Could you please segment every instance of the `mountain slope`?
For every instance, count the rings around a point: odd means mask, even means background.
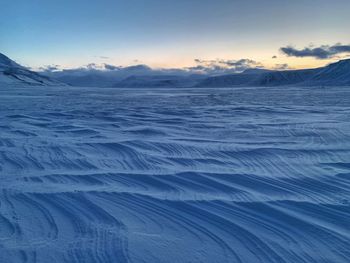
[[[256,80],[251,83],[254,86],[278,86],[293,85],[297,85],[306,81],[313,77],[316,72],[318,72],[318,69],[308,69],[304,70],[295,70],[281,71],[277,71],[261,74]]]
[[[276,71],[257,68],[248,69],[241,73],[213,76],[207,75],[193,74],[179,70],[178,71],[170,70],[168,73],[163,70],[154,70],[144,65],[140,65],[123,68],[115,68],[111,70],[87,69],[77,69],[48,72],[34,72],[18,64],[6,56],[0,53],[0,84],[27,85],[39,85],[58,86],[62,85],[83,86],[110,87],[172,87],[176,88],[185,87],[239,87],[247,86],[252,87],[281,86],[350,86],[350,59],[343,60],[333,63],[321,68],[312,69]]]
[[[315,73],[318,69],[311,69],[307,70],[301,70],[279,71],[274,71],[251,73],[244,73],[246,72],[235,74],[227,75],[211,77],[208,78],[199,83],[198,86],[205,87],[219,87],[242,86],[275,86],[294,85],[305,82],[313,77]]]
[[[21,84],[28,85],[66,85],[50,78],[29,70],[10,59],[6,56],[0,53],[0,84],[12,84],[17,85]]]
[[[236,74],[209,77],[205,79],[197,84],[198,87],[220,87],[243,86],[286,86],[290,85],[307,86],[345,86],[350,85],[350,59],[347,59],[334,63],[322,68],[299,70],[271,71],[266,72],[262,71],[253,71]]]
[[[260,77],[261,74],[239,73],[241,74],[236,74],[224,75],[209,77],[205,79],[197,84],[198,87],[221,87],[240,86],[250,86],[252,82],[256,81],[256,79]]]
[[[116,67],[105,64],[104,68],[88,68],[67,69],[55,71],[47,71],[41,72],[43,75],[54,78],[60,81],[73,86],[96,87],[127,87],[131,88],[142,87],[189,87],[193,86],[203,79],[207,77],[206,75],[196,73],[196,74],[180,69],[153,69],[144,65],[138,65],[126,67]]]
[[[204,78],[202,75],[197,75],[193,74],[188,76],[170,75],[164,75],[136,76],[134,75],[124,79],[115,84],[114,87],[136,88],[141,87],[141,88],[150,87],[174,87],[172,88],[181,87],[192,87],[198,83],[198,81]]]
[[[310,80],[305,82],[304,85],[315,86],[315,85],[332,86],[345,86],[350,85],[350,59],[346,59],[348,60],[342,60],[338,62],[334,63],[331,64],[319,70]]]

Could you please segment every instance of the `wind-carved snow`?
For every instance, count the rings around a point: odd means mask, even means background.
[[[172,90],[163,89],[147,90],[60,88],[8,88],[1,86],[0,94],[0,262],[242,262],[350,262],[350,90],[346,88],[313,89],[297,88],[194,89]]]

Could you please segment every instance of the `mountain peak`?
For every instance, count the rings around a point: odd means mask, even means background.
[[[293,85],[302,86],[350,86],[350,59],[344,59],[321,68],[297,70],[288,70],[260,72],[255,70],[251,71],[251,70],[243,72],[243,74],[239,74],[225,75],[207,78],[198,84],[198,86],[207,87],[214,87],[249,86],[289,86]],[[254,74],[246,74],[248,73],[256,73]]]
[[[338,62],[349,63],[350,63],[350,58],[346,58],[348,59],[343,59]]]
[[[340,60],[336,62],[331,63],[327,66],[324,68],[337,67],[350,67],[350,59],[342,59],[344,60]]]
[[[35,72],[31,71],[15,62],[0,52],[0,83],[3,83],[13,85],[49,85],[47,86],[54,85],[66,85],[59,82],[49,78],[50,77],[43,76]]]
[[[249,68],[245,70],[241,73],[246,74],[260,74],[268,72],[271,72],[271,70],[260,68]]]
[[[4,54],[0,53],[0,67],[21,67],[21,66],[6,56]]]

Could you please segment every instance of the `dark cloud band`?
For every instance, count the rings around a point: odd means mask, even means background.
[[[291,46],[284,47],[280,48],[281,52],[288,56],[297,57],[313,57],[319,59],[324,59],[331,58],[339,54],[348,53],[350,53],[350,45],[344,45],[339,43],[331,46],[329,45],[325,45],[318,47],[314,47],[312,46],[306,47],[303,49],[297,49]]]

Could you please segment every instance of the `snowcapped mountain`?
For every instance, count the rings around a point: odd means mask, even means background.
[[[41,74],[58,80],[65,83],[73,86],[94,87],[125,87],[129,88],[146,87],[191,87],[196,85],[201,80],[207,77],[207,75],[197,74],[180,69],[153,69],[145,65],[139,65],[124,67],[120,67],[105,65],[104,68],[84,68],[68,69],[53,71],[43,71]]]
[[[297,70],[271,71],[249,71],[236,74],[209,77],[200,82],[197,86],[202,87],[219,87],[242,86],[286,86],[290,85],[305,86],[345,86],[350,85],[350,59],[346,59],[329,65],[325,67],[313,69]]]
[[[113,87],[120,81],[133,75],[145,75],[154,74],[152,70],[148,67],[144,65],[139,65],[122,68],[111,66],[106,65],[105,69],[95,68],[85,68],[67,69],[55,71],[45,71],[41,72],[41,74],[51,78],[53,78],[72,86],[91,87]]]
[[[63,83],[56,81],[50,78],[29,70],[26,68],[18,64],[6,56],[0,53],[0,84],[11,84],[16,85],[20,84],[29,85],[47,85],[51,86],[64,85]]]
[[[304,70],[294,70],[278,71],[270,72],[262,74],[250,84],[254,86],[277,86],[296,85],[300,84],[306,81],[307,81],[314,76],[314,74],[319,70],[317,69],[308,69]]]
[[[249,86],[251,87],[284,86],[350,86],[350,59],[342,60],[321,68],[298,70],[283,70],[279,71],[256,68],[247,69],[241,73],[213,76],[202,74],[192,74],[181,69],[168,71],[152,69],[144,65],[138,65],[129,67],[121,68],[116,67],[112,69],[101,70],[97,69],[75,69],[49,72],[34,72],[18,64],[4,55],[0,53],[0,84],[14,84],[59,86],[63,85],[82,86],[111,87],[127,87],[131,88],[144,87],[219,87]]]
[[[342,60],[338,62],[331,64],[326,67],[320,69],[314,74],[312,78],[304,83],[302,84],[312,86],[318,85],[329,86],[350,86],[350,59],[346,59],[348,60]]]
[[[158,75],[140,76],[134,75],[124,79],[115,84],[114,86],[117,87],[135,88],[139,87],[143,88],[148,87],[168,87],[172,88],[185,87],[192,87],[197,84],[199,80],[203,80],[204,76],[202,75],[195,74],[189,75],[184,76],[178,75]]]
[[[242,72],[242,73],[215,76],[209,77],[205,79],[197,84],[197,87],[222,87],[241,86],[251,86],[252,83],[263,74],[261,73],[256,74],[246,73]]]

